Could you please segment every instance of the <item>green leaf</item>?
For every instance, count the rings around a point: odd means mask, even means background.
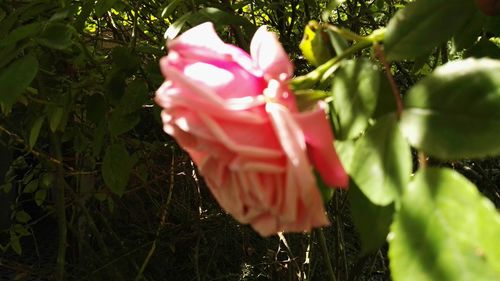
[[[181,0],[172,0],[163,8],[161,13],[160,16],[162,18],[166,18],[170,16],[176,9],[178,5],[183,1]]]
[[[128,154],[128,152],[123,144],[114,144],[109,146],[106,150],[102,166],[102,172],[104,181],[111,191],[119,196],[123,195],[127,185],[129,179],[130,173],[134,165],[136,160]]]
[[[125,114],[136,112],[136,111],[141,109],[144,104],[149,100],[147,83],[144,80],[137,79],[128,84],[124,95],[121,99],[119,104],[116,110],[117,110]]]
[[[448,169],[428,168],[417,173],[404,196],[391,228],[389,256],[392,276],[395,281],[405,281],[438,280],[443,281],[500,280],[500,248],[498,244],[500,229],[500,217],[492,203],[480,195],[476,187],[460,174]]]
[[[117,1],[118,0],[98,0],[96,4],[95,5],[95,13],[97,17],[101,17],[112,8]]]
[[[58,106],[51,108],[49,112],[49,126],[52,132],[56,132],[56,131],[61,123],[62,119],[64,115],[64,109],[61,107]]]
[[[362,246],[361,256],[377,251],[385,243],[390,227],[395,207],[395,203],[385,206],[379,206],[372,203],[360,190],[355,184],[351,183],[348,192],[348,197],[350,205],[351,216],[355,226],[359,234]]]
[[[403,9],[398,11],[388,24],[384,41],[384,46],[387,57],[390,60],[414,59],[422,55],[430,53],[434,48],[444,43],[450,38],[467,23],[477,10],[474,6],[474,1],[470,0],[419,0],[410,3]]]
[[[176,21],[169,26],[164,35],[164,39],[169,40],[173,40],[179,33],[186,22],[193,14],[192,12],[187,12],[176,20]]]
[[[336,73],[333,79],[333,83],[332,92],[334,100],[334,110],[337,115],[331,118],[338,118],[340,128],[336,135],[339,140],[351,139],[359,136],[368,124],[369,119],[375,110],[380,80],[380,70],[372,63],[366,59],[359,59],[345,62],[341,68]]]
[[[94,94],[94,95],[89,96],[86,98],[86,102],[85,106],[86,114],[87,119],[95,124],[99,124],[105,117],[105,115],[107,108],[106,103],[103,96],[98,94]]]
[[[11,234],[10,241],[10,245],[12,249],[16,254],[21,255],[22,253],[22,247],[20,243],[19,237],[16,235]]]
[[[462,50],[468,48],[473,45],[480,35],[482,31],[482,28],[486,20],[484,16],[478,11],[466,22],[463,28],[454,35],[453,40],[453,49],[452,47],[453,52],[457,52]]]
[[[500,154],[500,108],[500,61],[488,59],[468,59],[460,61],[454,61],[436,69],[434,73],[427,77],[411,88],[405,98],[405,109],[402,115],[402,131],[412,145],[417,148],[432,156],[443,159],[477,158],[492,155]]]
[[[0,102],[4,103],[8,107],[12,106],[20,96],[31,83],[36,76],[38,69],[38,60],[33,55],[26,55],[12,63],[0,72]]]
[[[0,47],[5,47],[9,45],[14,45],[20,41],[24,39],[32,37],[38,34],[42,28],[42,24],[39,22],[34,22],[36,23],[27,24],[19,27],[14,30],[7,35],[7,36],[0,40]]]
[[[132,50],[128,48],[123,46],[121,46],[113,48],[112,55],[113,62],[118,68],[122,70],[128,74],[132,74],[138,69],[139,65],[139,61],[137,57],[132,51]]]
[[[135,127],[140,121],[140,116],[136,113],[125,114],[121,112],[117,111],[116,111],[110,116],[109,121],[109,129],[112,136],[117,136],[126,132],[127,132]]]
[[[23,193],[31,193],[35,192],[38,188],[39,184],[39,181],[35,179],[35,180],[30,181],[23,190]]]
[[[43,31],[37,39],[38,42],[43,45],[50,48],[59,50],[64,49],[72,45],[73,39],[72,41],[73,36],[76,31],[72,26],[61,23],[53,22],[48,24]]]
[[[400,197],[407,185],[412,171],[412,160],[410,147],[401,134],[395,114],[390,114],[383,117],[378,120],[373,127],[369,128],[356,144],[356,148],[351,167],[351,174],[352,179],[368,199],[375,204],[384,206],[389,204]]]
[[[43,122],[45,118],[46,117],[42,116],[35,120],[35,121],[31,128],[29,140],[29,147],[32,148],[34,147],[38,139],[41,128],[43,124]]]
[[[31,216],[26,212],[22,210],[17,212],[16,213],[15,218],[17,219],[15,220],[21,223],[26,223],[31,220]]]
[[[47,196],[47,190],[45,189],[41,189],[36,192],[34,197],[36,205],[39,206],[40,206],[44,203]]]

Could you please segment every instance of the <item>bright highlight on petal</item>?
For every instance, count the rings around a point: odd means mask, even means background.
[[[212,65],[205,63],[197,62],[187,66],[183,73],[193,80],[201,82],[210,87],[219,87],[229,83],[233,80],[234,76],[231,72],[222,68]]]

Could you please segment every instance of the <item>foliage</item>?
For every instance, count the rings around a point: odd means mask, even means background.
[[[224,1],[33,0],[0,2],[0,204],[1,250],[0,273],[17,280],[36,278],[60,280],[284,280],[333,280],[324,259],[321,245],[323,233],[330,253],[332,269],[337,280],[389,280],[388,260],[393,280],[497,280],[500,274],[498,238],[500,221],[498,213],[500,179],[498,129],[500,117],[500,17],[484,15],[473,0],[360,0],[328,1],[324,0]],[[151,99],[163,80],[157,61],[166,53],[164,40],[177,36],[183,29],[208,20],[214,22],[224,40],[247,49],[255,28],[264,24],[277,32],[296,67],[297,77],[292,84],[302,105],[322,98],[329,102],[332,125],[339,141],[334,143],[352,180],[349,192],[337,191],[326,204],[333,226],[310,234],[288,234],[263,240],[245,226],[238,225],[217,207],[190,160],[161,130],[159,111]]]

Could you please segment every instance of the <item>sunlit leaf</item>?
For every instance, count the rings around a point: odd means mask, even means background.
[[[375,204],[384,206],[389,204],[400,197],[407,185],[412,171],[412,161],[410,147],[402,135],[395,115],[391,114],[383,117],[378,120],[373,127],[369,128],[363,136],[358,140],[351,166],[351,177],[356,184],[368,199]]]
[[[405,97],[405,109],[402,116],[402,131],[412,145],[432,156],[444,159],[454,159],[480,157],[500,154],[500,87],[500,61],[488,59],[468,59],[461,61],[454,61],[437,69],[433,74],[422,80],[413,87]]]
[[[396,13],[389,22],[384,41],[384,46],[388,59],[393,60],[413,59],[428,53],[449,39],[469,21],[476,11],[473,0],[419,0],[410,3],[404,8]]]
[[[498,247],[498,239],[500,231],[500,217],[492,203],[480,195],[476,187],[460,174],[448,169],[428,168],[417,173],[404,196],[399,210],[391,227],[389,256],[392,276],[395,281],[416,281],[427,280],[456,281],[483,280],[488,281],[500,280],[500,247]]]
[[[336,73],[333,80],[332,94],[334,98],[334,107],[336,115],[332,118],[338,118],[339,126],[336,136],[339,140],[350,139],[359,136],[362,131],[366,128],[369,119],[372,115],[376,107],[378,93],[380,80],[380,71],[375,65],[365,58],[352,61],[347,61]]]

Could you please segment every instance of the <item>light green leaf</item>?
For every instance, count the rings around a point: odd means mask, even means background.
[[[43,122],[45,118],[46,117],[42,116],[35,120],[35,121],[32,126],[30,133],[29,142],[29,147],[32,148],[34,147],[38,139],[41,128],[43,124]]]
[[[38,69],[38,60],[33,55],[28,55],[16,60],[0,72],[0,102],[4,103],[8,107],[15,103],[18,98],[31,83],[36,76]]]
[[[389,204],[400,197],[407,185],[412,171],[412,160],[410,147],[401,134],[397,120],[395,115],[391,114],[383,117],[378,120],[373,127],[369,128],[356,144],[356,148],[351,167],[351,174],[352,179],[368,199],[374,204],[384,206]]]
[[[71,26],[66,24],[54,22],[47,24],[40,36],[36,39],[39,43],[47,47],[60,50],[71,46],[72,42],[73,35],[75,34],[75,29]]]
[[[477,10],[474,6],[474,1],[470,0],[418,0],[407,4],[406,7],[396,13],[387,26],[384,42],[385,51],[388,59],[393,60],[413,59],[431,52],[436,47],[450,39],[474,14]]]
[[[339,140],[351,139],[359,136],[368,124],[369,119],[375,110],[380,80],[380,70],[372,63],[366,59],[360,59],[345,62],[341,68],[336,73],[333,79],[332,93],[334,98],[334,112],[338,115],[331,118],[337,118],[339,122],[339,127],[336,136]]]
[[[359,189],[355,184],[351,183],[348,192],[348,197],[350,205],[351,216],[355,226],[359,234],[362,246],[361,255],[365,255],[369,253],[377,251],[385,243],[392,220],[395,207],[395,203],[385,206],[379,206],[372,203]]]
[[[389,256],[392,276],[395,281],[416,281],[429,280],[452,281],[465,281],[474,280],[491,281],[500,280],[500,249],[498,242],[500,231],[500,217],[492,203],[480,195],[476,187],[461,175],[449,169],[428,168],[418,172],[404,196],[399,210],[391,227]]]
[[[106,150],[102,166],[102,172],[104,181],[111,191],[120,196],[124,193],[129,179],[130,173],[136,161],[135,157],[131,157],[123,144],[114,144],[109,146]]]
[[[405,98],[405,109],[402,116],[402,131],[412,145],[430,155],[442,159],[453,159],[481,157],[500,154],[500,87],[500,61],[488,59],[468,59],[461,61],[454,61],[439,68],[431,75],[422,80],[411,89]]]

